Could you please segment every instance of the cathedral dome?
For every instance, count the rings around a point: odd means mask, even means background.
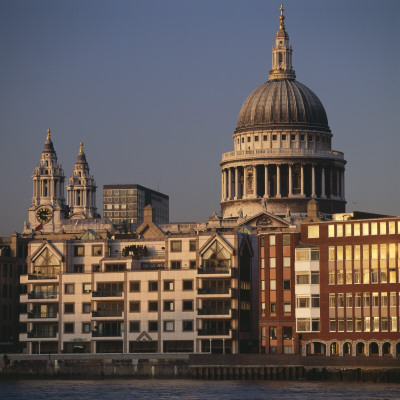
[[[294,79],[287,79],[272,79],[263,84],[253,91],[244,102],[239,114],[237,127],[235,133],[251,130],[270,129],[295,129],[314,130],[330,132],[326,112],[319,98],[307,87]]]

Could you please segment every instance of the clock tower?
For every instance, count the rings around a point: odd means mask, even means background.
[[[25,232],[31,232],[34,230],[40,230],[46,232],[53,232],[60,229],[65,212],[64,187],[65,176],[61,165],[58,164],[57,157],[50,134],[50,130],[47,130],[47,138],[41,156],[40,164],[36,166],[32,175],[33,183],[33,192],[32,203],[28,209],[29,217],[29,221],[25,226]]]

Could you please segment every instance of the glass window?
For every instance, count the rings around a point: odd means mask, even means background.
[[[271,279],[270,282],[270,290],[276,290],[276,281],[275,279]]]
[[[307,273],[296,274],[296,283],[299,284],[309,284],[309,274]]]
[[[182,250],[182,242],[180,241],[171,241],[171,252],[181,252]]]
[[[335,237],[335,225],[331,224],[329,225],[328,226],[328,237]]]
[[[285,302],[284,305],[284,313],[291,313],[291,303],[289,302]]]
[[[320,306],[320,296],[317,294],[316,294],[311,295],[311,307],[315,308],[319,308]]]
[[[335,248],[334,246],[330,246],[328,250],[328,256],[329,261],[335,261]]]
[[[394,234],[396,233],[395,226],[395,221],[389,221],[389,234]]]
[[[183,290],[193,290],[193,280],[183,280],[182,284],[183,288]]]
[[[74,256],[84,256],[84,246],[74,246]]]
[[[183,320],[182,323],[182,331],[193,331],[193,320]]]
[[[82,289],[83,293],[91,293],[92,286],[91,283],[83,283]]]
[[[91,311],[91,303],[82,303],[82,313],[90,313]]]
[[[290,234],[283,234],[283,246],[289,246],[290,244]]]
[[[156,281],[149,281],[148,284],[148,290],[151,291],[158,291],[158,282]]]
[[[296,320],[297,326],[297,332],[308,332],[311,330],[310,319],[308,318],[299,318]]]
[[[140,301],[130,301],[129,306],[129,310],[131,313],[136,312],[140,312]]]
[[[343,224],[337,224],[336,227],[336,233],[337,237],[342,237],[343,235]]]
[[[369,223],[363,223],[362,226],[363,231],[363,235],[369,235]]]
[[[387,226],[386,222],[380,222],[380,234],[382,235],[386,235],[387,231]]]
[[[130,284],[130,292],[140,292],[140,281],[131,281]]]
[[[299,308],[309,308],[310,306],[310,298],[307,296],[298,296],[296,299],[296,307]]]
[[[174,301],[170,300],[165,300],[164,303],[164,311],[174,311]]]
[[[65,294],[74,294],[74,284],[70,283],[69,284],[65,284],[65,290]]]
[[[329,307],[331,308],[335,308],[336,304],[335,299],[335,294],[331,293],[329,295]]]
[[[231,264],[231,256],[227,249],[222,246],[219,241],[215,240],[209,248],[204,252],[203,257],[203,268],[229,268]]]
[[[174,281],[170,280],[165,280],[164,283],[164,291],[173,291],[174,289]]]
[[[149,321],[148,325],[149,329],[148,327],[149,332],[157,332],[158,330],[158,321]]]
[[[291,265],[291,257],[283,257],[283,267],[290,267]]]
[[[149,301],[148,304],[148,311],[150,312],[154,312],[158,311],[158,301]]]
[[[345,225],[345,236],[352,236],[352,224],[348,223],[346,224]]]
[[[129,324],[129,330],[131,333],[135,333],[140,332],[140,321],[130,321]]]
[[[377,235],[378,233],[378,226],[377,222],[372,222],[371,225],[371,235]]]
[[[311,274],[311,284],[319,284],[320,282],[319,276],[319,272],[317,271],[312,271]]]
[[[95,256],[101,256],[102,254],[102,245],[93,245],[92,248],[92,255]]]
[[[74,313],[74,303],[65,303],[64,306],[64,313],[66,314],[70,313]]]
[[[356,236],[360,236],[360,223],[354,223],[353,228],[354,232],[353,230],[353,235]]]
[[[193,300],[183,300],[182,305],[182,310],[185,311],[193,311]]]
[[[74,323],[64,323],[64,333],[74,333]]]
[[[91,326],[90,322],[85,322],[83,323],[82,324],[82,333],[90,333],[91,331]]]
[[[290,290],[291,285],[291,281],[289,280],[284,280],[283,283],[283,289],[286,290]]]
[[[276,239],[275,235],[269,235],[269,245],[271,246],[275,246],[276,240]]]
[[[276,313],[276,304],[275,302],[271,302],[270,305],[270,313]]]
[[[354,296],[354,303],[355,307],[360,308],[361,306],[361,293],[355,293]]]
[[[269,261],[270,265],[270,269],[275,269],[276,267],[276,258],[270,258]]]
[[[344,294],[342,293],[338,293],[337,296],[337,306],[341,308],[345,307],[344,306]]]
[[[319,238],[319,225],[309,225],[308,228],[308,238]]]
[[[195,240],[191,240],[189,243],[189,251],[194,252],[192,251],[196,251],[196,242]]]

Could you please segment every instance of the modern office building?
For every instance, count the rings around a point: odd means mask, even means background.
[[[110,219],[113,223],[118,224],[128,223],[131,224],[142,224],[144,215],[144,209],[147,205],[151,205],[156,223],[164,224],[169,222],[169,196],[136,184],[130,185],[103,185],[103,216]]]

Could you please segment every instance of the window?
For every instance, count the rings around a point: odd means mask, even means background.
[[[158,311],[158,302],[156,301],[149,301],[148,304],[148,311],[150,312],[154,312]]]
[[[308,226],[308,238],[319,238],[319,226],[317,225],[312,225]]]
[[[264,236],[261,236],[260,239],[260,247],[264,247],[265,245],[265,240]]]
[[[338,322],[337,320],[338,326],[338,332],[344,332],[344,319],[342,318],[338,318]]]
[[[174,301],[170,300],[165,300],[164,303],[164,311],[174,311]]]
[[[75,264],[73,267],[74,273],[83,273],[84,271],[84,265],[79,264]]]
[[[388,332],[389,328],[388,322],[388,318],[386,317],[382,317],[381,320],[381,331],[384,332]]]
[[[273,340],[276,340],[277,338],[277,327],[275,327],[271,326],[270,328],[269,326],[269,338]]]
[[[291,137],[291,141],[295,141],[296,139],[296,135],[292,134],[290,135]]]
[[[191,300],[183,300],[182,305],[182,310],[185,311],[193,311],[193,301]]]
[[[336,227],[336,233],[337,237],[343,237],[343,224],[337,224]]]
[[[289,302],[286,303],[285,301],[284,306],[284,313],[291,313],[291,303]]]
[[[292,327],[284,326],[283,325],[282,330],[283,339],[293,339],[293,331]]]
[[[343,308],[344,306],[344,294],[342,293],[338,293],[337,296],[337,307]]]
[[[183,320],[182,323],[182,331],[184,332],[189,331],[193,331],[193,320]]]
[[[84,246],[74,246],[74,256],[84,256]]]
[[[182,283],[183,290],[193,290],[193,281],[191,280],[183,280]]]
[[[345,236],[352,236],[352,225],[348,223],[349,224],[345,224]]]
[[[369,223],[363,223],[362,226],[362,233],[365,237],[365,235],[369,235]]]
[[[254,139],[255,142],[258,142],[259,139],[258,136],[255,136]]]
[[[130,292],[140,292],[140,281],[131,281],[130,284]]]
[[[269,259],[270,269],[275,269],[276,267],[276,258],[272,257]]]
[[[276,280],[272,279],[270,281],[270,290],[276,290]]]
[[[265,291],[265,280],[261,280],[261,291]]]
[[[277,139],[277,135],[273,134],[272,137],[272,141],[276,141]]]
[[[318,318],[314,318],[313,317],[312,322],[311,328],[313,332],[319,332],[320,330],[320,319]]]
[[[83,288],[82,286],[83,293],[91,293],[92,288],[91,283],[83,283]]]
[[[74,294],[74,284],[65,284],[65,289],[64,293],[67,294]]]
[[[386,222],[380,222],[380,234],[382,235],[386,235],[387,233],[387,226]]]
[[[189,245],[189,251],[192,252],[196,251],[196,241],[194,240],[190,240]]]
[[[148,285],[149,287],[148,291],[158,291],[158,282],[156,281],[149,281]]]
[[[251,142],[251,137],[247,137],[247,142]]]
[[[82,333],[86,333],[86,334],[91,332],[91,324],[89,322],[86,322],[82,323]]]
[[[93,245],[92,248],[92,255],[95,256],[101,256],[102,254],[102,246],[100,245]]]
[[[268,136],[267,135],[263,135],[263,141],[267,141],[268,140]]]
[[[282,239],[283,237],[283,246],[289,246],[290,244],[290,234],[283,234]]]
[[[174,289],[174,281],[170,280],[165,280],[164,283],[164,291],[173,291]]]
[[[286,290],[290,290],[291,285],[290,280],[284,280],[283,283],[283,289]]]
[[[74,323],[64,323],[64,333],[74,333]]]
[[[196,269],[196,261],[195,260],[191,260],[190,263],[190,269]]]
[[[317,271],[312,271],[311,274],[311,284],[318,284],[320,283],[319,276],[319,272]]]
[[[82,306],[82,313],[90,313],[91,309],[91,303],[83,303]]]
[[[291,266],[291,257],[283,257],[283,267],[287,267],[286,268]]]
[[[65,303],[64,306],[64,312],[65,314],[69,314],[74,313],[74,303]]]
[[[320,297],[317,293],[316,295],[312,295],[311,298],[311,307],[318,308],[320,307]]]
[[[310,302],[310,298],[308,297],[302,297],[298,296],[296,300],[296,307],[299,308],[309,308]]]
[[[309,274],[307,273],[304,273],[296,275],[296,284],[309,284]]]
[[[388,296],[387,292],[382,292],[381,295],[381,307],[387,307],[388,305]]]
[[[336,320],[333,318],[332,317],[329,321],[329,331],[332,332],[336,332]]]
[[[328,225],[328,237],[334,237],[335,235],[335,225],[331,224],[333,225]]]
[[[140,312],[140,301],[130,301],[129,304],[129,311],[132,313],[136,312]]]
[[[378,229],[377,224],[376,222],[372,222],[371,225],[371,235],[377,235],[378,233]]]
[[[364,298],[363,304],[364,308],[369,308],[370,306],[370,293],[364,293],[363,296],[363,300]]]
[[[265,307],[265,302],[262,302],[261,305],[261,311],[262,315],[265,315],[266,305]]]
[[[389,221],[389,234],[395,234],[396,232],[395,225],[395,221]]]
[[[171,261],[171,269],[181,269],[181,261]]]
[[[265,260],[266,259],[262,258],[260,260],[260,265],[261,269],[265,269]]]
[[[174,321],[164,321],[164,331],[167,332],[173,332],[174,330]]]
[[[270,313],[276,313],[276,304],[275,302],[271,302],[270,305]]]
[[[393,316],[394,317],[390,317],[390,331],[393,332],[397,332],[397,317]]]
[[[180,241],[171,241],[171,252],[181,252],[182,250],[182,242]]]
[[[329,296],[329,307],[331,308],[335,308],[336,305],[335,300],[335,294],[330,293]]]
[[[281,139],[282,141],[286,141],[286,135],[284,134],[282,134]]]
[[[352,308],[353,304],[353,300],[352,293],[346,293],[346,307],[348,308]]]
[[[148,331],[151,332],[157,332],[158,330],[158,321],[149,321],[148,326]]]
[[[360,236],[360,223],[354,223],[353,228],[354,232],[353,233],[354,236]]]
[[[129,331],[132,333],[140,332],[140,321],[130,321],[129,326]]]
[[[300,332],[309,332],[311,327],[310,324],[310,319],[308,318],[299,318],[296,320],[297,326],[297,331]]]
[[[275,246],[276,242],[276,238],[275,235],[270,235],[269,238],[269,245],[271,246]]]
[[[356,317],[355,320],[355,331],[357,332],[361,332],[362,330],[362,319],[360,317]]]

